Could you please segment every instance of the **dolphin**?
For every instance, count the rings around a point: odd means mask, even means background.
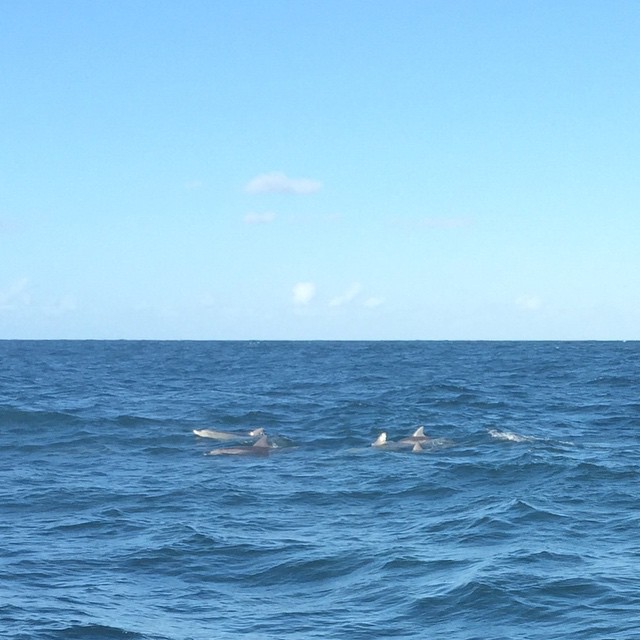
[[[415,443],[422,443],[427,442],[431,439],[425,435],[423,426],[418,427],[412,435],[401,439],[399,442],[404,444],[411,445]]]
[[[388,444],[386,432],[382,432],[378,437],[371,445],[373,447],[380,447],[384,446]]]
[[[432,440],[424,434],[424,428],[422,426],[415,430],[413,434],[398,441],[389,441],[386,432],[382,432],[378,437],[370,446],[391,450],[411,448],[413,452],[419,452],[423,450],[421,445]]]
[[[259,438],[265,434],[264,428],[260,427],[250,431],[246,434],[232,433],[207,429],[197,430],[193,429],[193,433],[197,436],[205,438],[209,438],[222,441],[245,440],[248,438]]]
[[[249,446],[225,447],[216,448],[206,453],[205,455],[268,455],[271,448],[266,435],[262,435],[253,445]]]
[[[386,432],[382,432],[378,437],[371,445],[373,447],[389,450],[395,450],[414,446],[413,443],[405,442],[396,442],[388,440]]]

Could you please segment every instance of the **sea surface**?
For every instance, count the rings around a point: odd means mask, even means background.
[[[0,346],[0,637],[9,640],[155,640],[443,638],[450,640],[640,639],[640,342],[255,342],[1,341]],[[262,455],[204,455],[217,448],[252,446],[247,431],[264,426],[271,444]],[[384,431],[392,442],[408,436],[421,425],[430,438],[421,448],[369,446]],[[237,443],[195,436],[194,428],[240,433]]]

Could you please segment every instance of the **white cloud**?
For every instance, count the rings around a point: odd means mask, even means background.
[[[465,228],[472,225],[472,220],[467,217],[427,217],[420,220],[419,224],[423,227],[435,229],[452,229]]]
[[[321,189],[322,183],[313,179],[305,178],[290,178],[281,172],[271,172],[256,176],[246,185],[245,190],[250,193],[281,193],[306,195],[316,192]]]
[[[29,278],[23,277],[13,283],[4,291],[0,291],[0,311],[13,311],[21,307],[28,306],[31,302],[31,296],[29,290]]]
[[[542,305],[542,300],[538,296],[534,295],[525,294],[518,297],[515,301],[516,306],[521,309],[527,311],[534,311],[539,309]]]
[[[378,297],[370,297],[365,300],[364,305],[365,307],[370,308],[375,308],[383,304],[384,302],[384,298]]]
[[[60,297],[43,309],[46,316],[55,317],[61,316],[76,310],[78,305],[75,298],[70,295],[65,295]]]
[[[306,305],[315,297],[316,291],[316,287],[314,283],[310,282],[300,282],[295,284],[292,291],[294,304],[299,305]]]
[[[268,224],[274,221],[277,215],[273,212],[268,212],[258,213],[252,212],[244,215],[244,220],[245,224],[253,225],[260,224]]]
[[[340,306],[347,304],[352,301],[361,293],[362,287],[359,283],[354,283],[342,294],[334,298],[329,302],[329,306],[335,307]]]
[[[427,216],[421,217],[405,216],[396,218],[394,223],[400,226],[411,229],[450,230],[465,229],[474,226],[474,218],[467,216]]]

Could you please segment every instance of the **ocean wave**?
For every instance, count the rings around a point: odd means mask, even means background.
[[[71,413],[63,411],[55,411],[32,408],[22,408],[10,406],[0,407],[0,425],[4,434],[12,430],[19,430],[22,434],[25,429],[40,429],[45,428],[49,430],[62,427],[71,426],[75,426],[83,423],[81,416]]]
[[[506,431],[495,429],[490,429],[486,432],[494,439],[500,441],[519,443],[529,443],[542,444],[549,447],[563,449],[576,446],[574,442],[569,440],[559,439],[563,434],[554,432],[544,437],[519,434],[511,431]]]
[[[167,636],[153,635],[149,635],[119,627],[107,625],[86,623],[82,624],[74,624],[45,632],[46,636],[54,640],[128,640],[166,640]]]
[[[495,439],[500,440],[520,443],[525,442],[534,442],[539,439],[532,436],[528,436],[522,435],[509,431],[503,431],[495,429],[491,429],[487,431],[491,437]]]

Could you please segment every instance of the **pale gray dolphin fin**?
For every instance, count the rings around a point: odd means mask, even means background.
[[[422,426],[421,426],[413,433],[412,437],[425,437],[424,431],[424,427]]]
[[[378,437],[372,444],[371,446],[381,446],[387,443],[387,436],[386,432],[382,432]]]
[[[269,445],[268,440],[266,435],[262,435],[254,444],[253,447],[264,447],[262,448],[269,447]]]
[[[423,450],[422,446],[418,443],[417,443],[413,446],[412,451],[412,452],[417,453],[419,453],[423,451]]]

